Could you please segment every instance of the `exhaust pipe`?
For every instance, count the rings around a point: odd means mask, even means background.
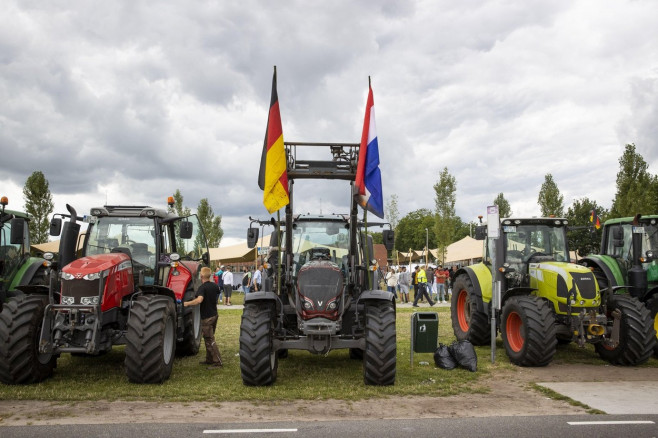
[[[587,329],[589,334],[595,336],[602,336],[605,332],[605,331],[604,327],[598,324],[590,324]]]

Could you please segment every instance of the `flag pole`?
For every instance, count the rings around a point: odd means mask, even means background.
[[[368,240],[367,219],[367,210],[368,209],[364,208],[364,214],[363,218],[364,218],[365,241],[365,254],[367,271],[368,285],[369,290],[372,290],[372,280],[370,274],[370,260]]]
[[[281,295],[281,258],[282,254],[281,247],[280,219],[280,210],[277,210],[277,230],[278,242],[277,265],[277,294]]]

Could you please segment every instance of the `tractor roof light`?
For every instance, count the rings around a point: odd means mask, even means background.
[[[2,196],[0,199],[0,205],[1,203],[3,207],[7,205],[8,205],[8,198],[6,196]]]
[[[173,207],[175,204],[174,198],[173,196],[169,196],[167,199],[167,203],[169,207]]]
[[[517,219],[513,222],[517,225],[521,224],[521,220]]]
[[[109,212],[104,208],[92,208],[90,212],[91,215],[94,216],[105,216],[109,215]]]

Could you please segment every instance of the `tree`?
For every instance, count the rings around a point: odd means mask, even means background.
[[[511,217],[513,213],[510,206],[509,202],[505,198],[502,192],[497,195],[492,204],[498,206],[499,214],[499,218],[507,218]]]
[[[223,231],[221,227],[221,216],[215,216],[212,208],[207,198],[201,199],[197,208],[197,215],[205,233],[208,244],[209,247],[214,248],[218,247],[223,236]]]
[[[174,206],[169,208],[169,212],[177,214],[180,217],[185,217],[191,215],[191,210],[187,207],[183,207],[183,202],[184,198],[179,189],[178,188],[173,196],[174,198]]]
[[[579,200],[575,200],[571,206],[567,210],[566,217],[569,223],[569,232],[568,234],[570,250],[576,251],[580,257],[590,254],[595,254],[599,252],[602,232],[602,227],[598,231],[590,220],[591,211],[595,211],[602,223],[608,214],[607,210],[600,206],[596,202],[585,198]]]
[[[453,242],[456,227],[461,220],[455,215],[456,191],[456,178],[450,174],[446,166],[440,173],[438,182],[433,186],[436,194],[435,201],[436,212],[435,217],[434,231],[436,235],[436,245],[441,263],[443,263],[443,259],[447,246]]]
[[[30,239],[32,243],[44,243],[48,241],[49,231],[49,222],[48,218],[54,208],[53,200],[49,188],[49,184],[42,171],[35,171],[27,179],[24,186],[23,191],[26,212],[33,217],[29,224]]]
[[[539,194],[538,201],[541,211],[541,215],[544,217],[548,217],[552,215],[556,217],[563,217],[564,213],[564,206],[563,202],[564,198],[561,194],[550,173],[545,175],[545,180],[541,187]]]
[[[385,206],[386,216],[391,224],[392,229],[395,230],[399,221],[398,198],[396,194],[392,194]]]
[[[648,165],[640,154],[636,152],[636,148],[634,144],[626,144],[624,152],[619,160],[620,168],[616,180],[617,189],[610,213],[611,218],[634,216],[636,213],[651,214],[657,213],[658,208],[658,178],[648,172]]]
[[[406,252],[410,249],[416,250],[420,250],[424,248],[426,243],[426,237],[429,237],[429,246],[432,248],[435,244],[435,238],[433,226],[435,220],[434,215],[429,209],[420,209],[411,212],[400,220],[397,227],[395,239],[395,249],[399,251]],[[428,228],[427,235],[424,228]]]

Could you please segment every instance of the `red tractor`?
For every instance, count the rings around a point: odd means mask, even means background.
[[[81,258],[76,258],[79,224],[75,210],[67,205],[70,215],[59,215],[70,219],[62,227],[62,218],[54,218],[51,224],[51,235],[61,234],[59,260],[51,265],[49,295],[27,294],[9,300],[0,316],[0,381],[9,384],[38,382],[51,376],[59,354],[98,355],[108,351],[115,345],[125,345],[125,368],[129,381],[136,383],[160,383],[168,379],[171,373],[175,354],[192,356],[198,352],[201,337],[199,306],[184,308],[181,302],[193,298],[200,283],[199,271],[201,266],[210,263],[206,239],[196,215],[181,218],[167,211],[145,206],[108,206],[91,209],[91,215],[83,219],[90,224],[85,234]],[[52,254],[46,254],[46,259],[53,259]]]

